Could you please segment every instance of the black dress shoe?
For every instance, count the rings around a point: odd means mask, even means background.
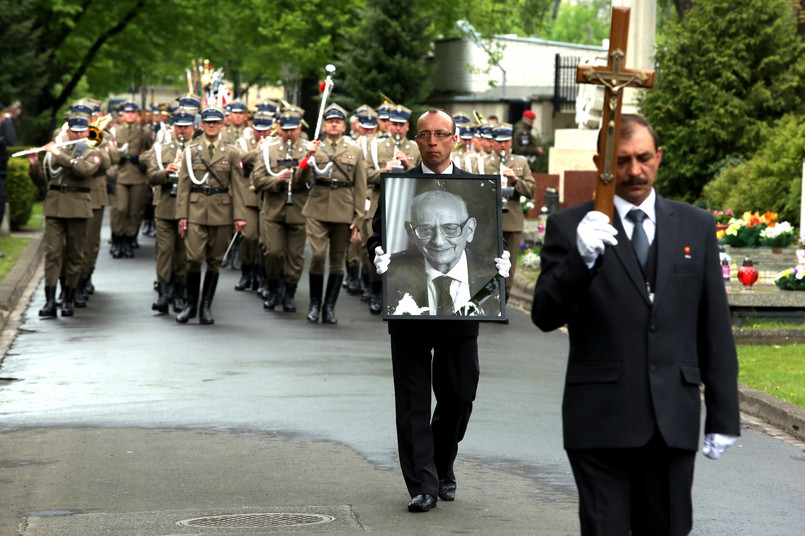
[[[413,497],[413,498],[408,505],[408,512],[426,512],[436,507],[437,499],[429,494],[420,494]]]
[[[446,501],[455,501],[456,483],[444,481],[440,482],[438,494],[439,499]]]

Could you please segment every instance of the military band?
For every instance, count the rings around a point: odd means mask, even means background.
[[[303,275],[306,245],[312,255],[308,271],[310,298],[306,319],[312,323],[337,324],[335,308],[342,286],[369,302],[369,312],[378,315],[382,307],[382,280],[366,254],[365,241],[373,233],[371,221],[378,207],[382,173],[407,171],[422,162],[417,145],[408,139],[411,109],[386,99],[376,110],[365,104],[353,111],[356,123],[352,137],[345,137],[349,112],[332,103],[322,111],[321,139],[307,141],[303,110],[284,101],[265,99],[251,113],[243,101],[231,102],[227,111],[216,105],[201,106],[200,98],[190,93],[176,99],[178,106],[156,105],[141,114],[135,102],[125,102],[112,113],[100,117],[100,102],[85,98],[74,103],[65,124],[55,131],[41,164],[35,154],[30,157],[32,179],[48,188],[45,208],[47,241],[45,303],[40,316],[72,315],[74,307],[85,307],[94,288],[91,279],[98,253],[108,190],[114,193],[110,222],[113,258],[132,257],[147,192],[153,187],[155,224],[156,298],[150,309],[162,315],[173,311],[179,324],[200,316],[200,324],[214,324],[211,308],[224,256],[234,244],[241,274],[235,290],[257,290],[264,310],[296,313],[295,292]],[[511,152],[515,128],[506,123],[494,127],[474,112],[473,116],[460,111],[454,114],[459,141],[451,155],[457,167],[475,173],[499,175],[510,209],[503,214],[503,231],[515,268],[524,222],[519,197],[532,198],[536,188],[526,159]],[[63,298],[54,295],[61,280]],[[89,137],[87,142],[61,145]],[[509,294],[512,279],[506,279]]]

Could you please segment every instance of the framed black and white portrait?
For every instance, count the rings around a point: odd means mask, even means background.
[[[504,280],[498,273],[494,259],[503,252],[500,177],[487,175],[382,174],[381,181],[383,203],[380,207],[383,229],[384,251],[391,253],[391,261],[383,279],[383,319],[412,319],[426,316],[437,319],[460,319],[494,321],[506,321]]]

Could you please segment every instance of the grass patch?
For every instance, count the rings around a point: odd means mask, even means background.
[[[741,327],[752,329],[805,329],[805,324],[793,323],[777,321],[761,321],[756,320],[752,321],[748,321],[746,325]]]
[[[805,344],[793,344],[789,345],[738,345],[739,381],[752,388],[765,392],[785,401],[796,405],[805,408],[805,350]]]
[[[32,208],[32,214],[26,223],[25,227],[36,229],[40,228],[44,223],[43,206],[43,202],[39,201],[40,202],[35,202]]]
[[[0,283],[14,266],[19,259],[26,246],[30,242],[29,238],[9,236],[10,237],[0,237],[0,251],[5,255],[0,260]]]

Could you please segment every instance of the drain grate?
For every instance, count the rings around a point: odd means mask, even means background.
[[[335,517],[328,515],[300,513],[255,513],[253,514],[236,514],[208,516],[179,521],[177,525],[193,527],[216,527],[239,528],[270,527],[304,525],[327,523],[333,521]]]

